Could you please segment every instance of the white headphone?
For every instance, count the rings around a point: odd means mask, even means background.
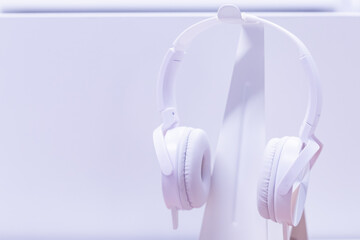
[[[184,55],[186,49],[196,36],[209,28],[222,23],[236,23],[241,24],[260,23],[276,29],[290,38],[297,44],[300,53],[299,58],[302,63],[309,83],[308,105],[304,120],[300,128],[299,137],[287,137],[271,139],[266,146],[264,168],[258,184],[258,208],[260,215],[267,219],[287,225],[295,226],[299,223],[304,207],[310,170],[315,162],[320,152],[323,144],[313,135],[321,113],[321,89],[318,75],[314,60],[305,45],[294,35],[276,24],[249,14],[243,13],[234,5],[225,5],[219,8],[217,16],[206,19],[191,26],[181,33],[176,39],[163,60],[157,85],[157,104],[162,116],[163,122],[154,132],[153,137],[155,148],[162,174],[162,184],[164,199],[167,207],[172,210],[173,218],[173,227],[177,229],[177,211],[183,209],[187,210],[202,206],[206,201],[209,193],[211,173],[211,159],[209,143],[206,133],[202,130],[179,126],[179,118],[176,109],[174,82],[176,72]]]

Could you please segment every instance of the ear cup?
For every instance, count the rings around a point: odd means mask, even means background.
[[[180,143],[178,155],[178,180],[180,199],[183,209],[188,209],[200,207],[206,202],[209,193],[211,176],[211,160],[210,147],[207,135],[203,130],[197,129],[187,128]]]
[[[265,149],[264,160],[264,164],[263,168],[258,184],[257,200],[257,204],[258,210],[261,216],[267,219],[275,219],[274,214],[274,188],[276,175],[276,171],[282,149],[287,137],[279,139],[280,138],[274,138],[269,141]]]
[[[276,194],[279,181],[283,178],[299,155],[302,145],[301,139],[297,137],[284,137],[280,139],[276,138],[270,140],[265,149],[265,157],[263,171],[260,177],[258,185],[258,189],[257,204],[260,215],[267,219],[270,219],[276,222],[285,223],[292,225],[296,224],[301,219],[296,217],[301,215],[301,213],[297,213],[293,210],[295,205],[299,212],[302,212],[304,201],[301,200],[304,196],[297,197],[297,191],[293,192],[289,191],[289,193],[285,195]],[[300,198],[299,205],[297,199]]]
[[[293,187],[286,194],[282,195],[279,193],[274,196],[275,202],[274,206],[275,210],[275,216],[276,222],[282,223],[286,223],[292,226],[296,226],[300,220],[305,202],[306,194],[306,190],[302,188],[304,177],[299,175],[296,181],[292,183]],[[276,172],[276,177],[275,192],[278,192],[279,182],[288,172],[298,158],[302,148],[303,143],[300,138],[296,137],[288,137],[283,147]]]

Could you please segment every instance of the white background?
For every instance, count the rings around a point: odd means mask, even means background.
[[[155,105],[155,85],[157,74],[163,55],[182,29],[210,14],[148,14],[57,14],[3,15],[0,19],[0,200],[0,239],[129,239],[133,238],[162,239],[195,239],[200,229],[202,210],[180,213],[180,230],[174,233],[171,229],[170,215],[163,204],[160,181],[160,172],[152,145],[152,131],[161,121]],[[268,14],[262,15],[296,33],[308,46],[318,64],[323,81],[324,107],[318,130],[318,136],[325,144],[324,150],[313,172],[307,204],[307,217],[311,237],[360,237],[359,223],[360,179],[357,156],[360,116],[358,112],[359,90],[360,16],[350,16],[318,14]],[[208,31],[195,40],[178,75],[179,110],[184,124],[205,129],[210,137],[212,148],[215,148],[232,71],[239,29],[235,26],[223,26]],[[266,109],[268,138],[273,136],[296,135],[305,110],[306,86],[296,56],[296,48],[285,38],[270,30],[266,34]]]

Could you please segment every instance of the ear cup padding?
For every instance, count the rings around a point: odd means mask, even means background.
[[[179,179],[178,181],[179,187],[180,199],[184,209],[188,209],[200,207],[206,202],[209,193],[211,176],[211,162],[210,145],[206,133],[200,129],[193,129],[189,128],[184,134],[184,138],[180,143],[181,145],[179,149],[178,175]]]
[[[274,219],[274,187],[276,175],[276,171],[283,144],[284,144],[286,138],[278,139],[280,138],[272,138],[268,143],[265,149],[264,158],[263,169],[258,183],[257,194],[257,204],[258,210],[261,216],[267,219]]]
[[[302,181],[303,177],[299,176],[298,177],[297,181],[293,183],[293,188],[289,190],[287,194],[283,195],[278,194],[274,196],[275,202],[275,218],[277,222],[282,223],[286,223],[290,225],[297,225],[301,217],[306,195],[304,189],[302,188],[302,184],[300,184],[300,188],[297,188],[298,184]],[[303,144],[301,139],[297,137],[288,137],[283,147],[276,174],[278,179],[276,180],[275,191],[277,191],[279,182],[288,172],[290,168],[295,162],[298,158]]]

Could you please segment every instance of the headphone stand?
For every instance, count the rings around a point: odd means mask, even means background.
[[[290,239],[293,240],[308,240],[307,228],[306,224],[305,211],[304,211],[299,224],[297,226],[292,228],[291,233]]]
[[[205,210],[200,236],[200,240],[216,240],[220,239],[229,240],[250,239],[267,240],[267,223],[258,213],[256,196],[258,177],[262,166],[263,152],[265,145],[265,121],[264,88],[265,69],[264,64],[264,31],[263,24],[244,24],[239,41],[233,73],[222,126],[219,137],[211,186],[210,193]]]
[[[219,137],[211,186],[210,193],[205,210],[200,236],[200,240],[215,240],[219,239],[230,240],[246,239],[269,240],[282,239],[282,225],[275,223],[267,222],[258,214],[256,196],[258,177],[261,170],[266,137],[265,116],[265,100],[264,96],[265,80],[264,28],[262,24],[255,23],[243,25],[243,30],[240,36],[236,58],[222,126]],[[305,218],[303,214],[300,224],[291,230],[290,239],[308,240]]]

